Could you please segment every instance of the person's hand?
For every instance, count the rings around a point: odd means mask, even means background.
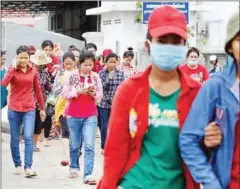
[[[93,96],[91,97],[95,97],[96,93],[95,91],[88,91],[88,95]]]
[[[88,94],[88,89],[79,89],[77,93],[78,93],[78,95]]]
[[[18,59],[16,58],[18,57],[14,57],[13,61],[12,62],[12,66],[15,70],[16,69],[19,63]]]
[[[109,72],[109,79],[113,79],[114,73],[114,71],[110,71],[112,72]]]
[[[222,132],[220,128],[215,122],[211,122],[211,124],[210,122],[206,128],[205,127],[205,131],[204,144],[207,146],[205,147],[211,148],[216,147],[221,144],[222,140]]]
[[[95,87],[96,86],[92,85],[88,87],[88,91],[92,92],[95,91]]]
[[[40,110],[40,117],[42,122],[45,121],[46,117],[46,115],[45,110]]]

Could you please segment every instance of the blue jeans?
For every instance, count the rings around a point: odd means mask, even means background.
[[[70,169],[75,169],[79,170],[80,169],[79,162],[79,158],[78,154],[80,149],[80,144],[83,137],[84,151],[84,171],[83,180],[86,181],[88,177],[92,174],[94,165],[94,158],[95,154],[94,151],[95,141],[97,122],[97,116],[90,116],[92,117],[84,118],[67,118],[69,130],[70,136],[69,135],[70,143]]]
[[[24,132],[25,150],[24,169],[31,168],[32,164],[33,150],[33,135],[34,131],[35,117],[36,115],[35,110],[30,111],[26,112],[18,112],[8,109],[8,116],[10,128],[11,139],[10,144],[12,157],[15,167],[22,166],[22,162],[21,162],[19,145],[20,135],[21,123],[23,124]]]
[[[101,124],[100,122],[101,128],[100,127],[101,135],[101,148],[104,149],[107,135],[108,125],[109,120],[110,116],[111,109],[107,108],[101,108],[100,106],[99,111],[100,120]]]

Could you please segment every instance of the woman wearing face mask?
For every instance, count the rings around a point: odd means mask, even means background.
[[[36,104],[35,106],[34,93],[40,106],[40,116],[42,121],[44,121],[46,116],[44,109],[44,102],[39,82],[38,75],[37,71],[31,65],[29,60],[30,56],[27,46],[20,46],[17,50],[17,55],[12,65],[9,69],[2,81],[2,85],[5,87],[10,84],[11,86],[9,105],[8,114],[10,129],[11,139],[11,151],[14,164],[16,169],[15,174],[19,175],[21,172],[22,163],[20,157],[19,143],[20,133],[20,126],[23,122],[24,131],[25,153],[24,163],[25,175],[28,178],[36,176],[35,172],[31,171],[33,152],[33,136],[35,117],[36,113],[35,112]]]
[[[192,79],[201,83],[205,82],[208,79],[209,75],[207,70],[206,67],[200,64],[199,63],[199,59],[200,53],[198,49],[194,47],[192,47],[192,48],[188,50],[187,55],[187,64],[183,65],[181,68],[182,71],[192,78]]]
[[[63,85],[65,80],[69,75],[70,74],[76,70],[76,66],[75,55],[71,52],[66,52],[63,56],[63,69],[58,72],[53,86],[53,92],[56,99],[57,97],[57,102],[55,107],[55,111],[56,125],[61,127],[61,131],[63,146],[63,161],[61,161],[61,165],[65,166],[69,165],[69,131],[67,123],[67,119],[64,113],[65,108],[67,104],[67,100],[64,99],[61,95],[63,87]]]
[[[215,55],[211,55],[209,59],[210,59],[210,63],[213,67],[211,71],[208,73],[211,75],[217,72],[219,72],[223,71],[223,69],[219,62],[218,61],[218,57]]]
[[[94,54],[89,51],[83,51],[80,56],[80,67],[79,71],[70,74],[64,83],[62,94],[63,97],[68,100],[68,104],[65,112],[67,117],[67,121],[70,133],[70,171],[69,178],[74,178],[78,177],[79,165],[79,151],[82,138],[83,138],[84,148],[84,166],[83,183],[90,185],[96,185],[96,180],[91,177],[94,165],[94,157],[95,153],[94,146],[96,133],[97,121],[97,108],[96,104],[99,103],[103,95],[101,79],[97,73],[91,71],[93,67],[94,63]]]
[[[151,66],[145,71],[123,81],[117,90],[113,102],[111,114],[108,126],[108,134],[104,152],[104,169],[102,179],[98,186],[98,189],[131,189],[135,188],[142,189],[198,189],[201,187],[192,180],[191,176],[182,161],[178,145],[179,131],[182,127],[192,103],[200,87],[199,83],[191,79],[182,72],[178,67],[184,60],[186,56],[186,52],[187,28],[185,16],[175,8],[168,6],[164,6],[153,10],[149,18],[148,25],[148,32],[146,46],[151,57]]]

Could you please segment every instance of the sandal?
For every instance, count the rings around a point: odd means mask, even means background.
[[[97,181],[94,179],[90,177],[84,182],[84,184],[91,185],[97,185]]]
[[[77,172],[70,172],[69,176],[68,177],[68,178],[73,179],[77,178],[79,176]]]
[[[25,172],[25,177],[27,178],[31,178],[37,176],[37,173],[30,170],[31,169],[26,169]]]
[[[62,162],[61,160],[61,165],[64,166],[68,166],[69,165],[69,161],[63,160]]]

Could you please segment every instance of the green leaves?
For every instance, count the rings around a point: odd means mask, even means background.
[[[141,1],[137,1],[136,4],[136,8],[138,12],[137,13],[137,14],[134,19],[134,23],[142,23],[142,2]]]

